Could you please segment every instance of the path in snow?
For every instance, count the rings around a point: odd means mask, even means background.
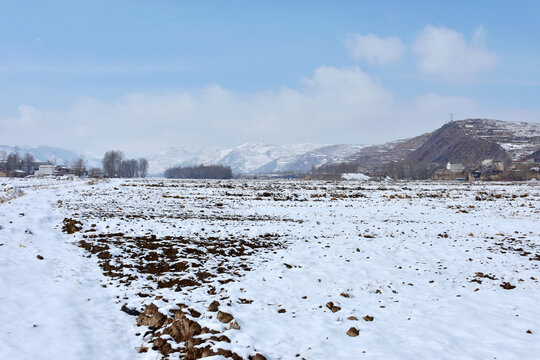
[[[55,212],[57,195],[63,191],[59,186],[38,190],[29,189],[23,196],[0,205],[0,304],[2,312],[0,324],[0,359],[135,359],[138,355],[135,349],[138,343],[132,318],[119,311],[119,306],[107,289],[101,288],[100,281],[103,276],[95,263],[85,257],[82,250],[70,243],[72,239],[54,228],[63,221]],[[37,259],[39,254],[44,260]]]

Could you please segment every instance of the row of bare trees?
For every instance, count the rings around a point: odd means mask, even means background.
[[[125,178],[146,177],[148,172],[148,162],[146,158],[134,159],[125,159],[125,156],[123,152],[118,150],[111,150],[106,153],[102,161],[104,173],[106,177],[118,177]]]
[[[32,174],[34,169],[33,168],[35,160],[33,155],[29,153],[21,154],[17,151],[12,152],[8,153],[4,150],[0,150],[0,165],[1,169],[7,172],[13,172],[11,171],[21,170],[27,175]]]

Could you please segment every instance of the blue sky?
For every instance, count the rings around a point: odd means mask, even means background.
[[[125,138],[119,145],[136,154],[158,151],[160,147],[186,145],[199,147],[233,146],[246,141],[342,143],[382,142],[433,130],[448,120],[450,111],[458,117],[493,117],[516,121],[540,121],[540,27],[538,20],[540,1],[466,1],[382,1],[377,3],[354,1],[30,1],[0,1],[0,142],[61,145],[79,150],[102,152],[118,141],[118,132],[125,131]],[[394,109],[377,112],[377,107]]]

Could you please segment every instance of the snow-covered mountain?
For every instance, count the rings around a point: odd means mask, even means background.
[[[217,163],[223,165],[230,166],[235,173],[247,174],[252,173],[267,173],[280,171],[288,164],[295,161],[297,157],[322,147],[325,145],[309,144],[275,145],[271,144],[250,142],[239,146],[231,150],[222,158]],[[265,166],[270,163],[274,163],[276,165],[266,171]]]
[[[463,128],[466,134],[475,138],[498,144],[505,150],[512,160],[519,160],[531,154],[540,148],[540,123],[533,123],[506,121],[487,119],[467,119],[465,120],[456,122]]]
[[[259,168],[254,172],[259,173],[292,172],[307,172],[314,166],[319,166],[328,163],[335,163],[347,160],[352,155],[356,153],[366,145],[359,145],[341,144],[339,145],[331,145],[323,146],[301,154],[292,154],[281,157],[269,162]]]
[[[186,166],[202,164],[214,164],[230,166],[234,174],[252,174],[307,171],[314,165],[319,165],[329,162],[333,162],[345,159],[363,147],[359,145],[330,145],[305,143],[307,144],[297,144],[279,145],[255,142],[250,142],[231,149],[213,149],[202,151],[184,147],[176,148],[170,147],[156,155],[148,157],[150,169],[148,173],[156,175],[173,166]]]
[[[101,166],[101,158],[91,152],[79,153],[62,148],[42,145],[33,147],[31,146],[18,146],[0,145],[0,149],[8,153],[18,151],[21,153],[29,153],[33,155],[36,161],[48,161],[54,164],[63,165],[67,165],[78,159],[81,155],[85,159],[88,168]]]
[[[159,153],[148,157],[149,165],[149,174],[154,175],[162,174],[167,168],[174,166],[189,166],[203,164],[217,164],[220,159],[227,154],[231,150],[211,149],[202,151],[187,147],[169,147]]]

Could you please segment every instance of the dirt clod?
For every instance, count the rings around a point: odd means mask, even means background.
[[[351,337],[357,337],[359,334],[359,330],[357,328],[353,327],[352,327],[347,331],[347,335]]]
[[[208,308],[208,311],[213,312],[217,312],[219,308],[219,302],[215,300],[211,302]]]
[[[500,286],[504,289],[508,290],[513,289],[517,286],[515,286],[513,285],[508,282],[503,282]]]
[[[220,311],[219,310],[217,314],[217,318],[220,322],[224,323],[228,323],[235,318],[230,314],[225,312]]]

